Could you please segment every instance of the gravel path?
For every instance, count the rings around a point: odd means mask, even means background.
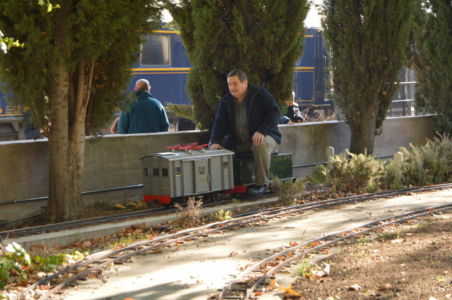
[[[320,211],[313,211],[294,217],[281,218],[258,226],[243,228],[237,231],[214,235],[184,244],[176,248],[166,249],[157,254],[135,257],[131,263],[114,266],[103,275],[105,280],[93,279],[82,282],[76,287],[68,290],[62,297],[69,300],[99,300],[103,299],[122,300],[126,298],[153,300],[198,299],[205,299],[219,289],[246,265],[266,256],[273,250],[286,246],[291,242],[300,242],[331,232],[345,229],[369,222],[373,220],[410,210],[452,202],[452,189],[447,190],[410,195],[387,199],[382,199]]]

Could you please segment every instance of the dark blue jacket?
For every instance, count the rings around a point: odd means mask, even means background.
[[[137,91],[137,98],[129,107],[128,111],[121,111],[121,113],[118,125],[118,133],[122,134],[127,133],[150,133],[155,132],[168,131],[169,123],[165,110],[161,103],[148,92],[144,91]]]
[[[281,144],[281,134],[277,126],[280,115],[280,110],[278,105],[272,95],[264,88],[248,84],[247,94],[244,100],[246,104],[248,125],[251,138],[256,131],[266,136],[269,135],[274,138],[277,143]],[[227,148],[231,148],[237,145],[237,141],[235,123],[235,109],[234,98],[229,92],[221,99],[217,110],[210,140],[211,144],[221,144]]]

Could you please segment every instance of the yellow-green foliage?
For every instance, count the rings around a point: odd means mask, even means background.
[[[409,149],[402,147],[401,151],[403,154],[403,161],[401,165],[402,178],[402,182],[405,186],[433,184],[444,182],[450,182],[452,179],[452,141],[449,135],[443,135],[427,141],[425,145],[420,147],[416,147],[411,144]]]
[[[382,186],[385,188],[395,189],[399,189],[403,187],[402,180],[402,171],[401,166],[402,166],[400,162],[393,160],[391,160],[386,166],[385,171],[385,175],[382,179]]]
[[[224,221],[229,220],[231,219],[231,215],[229,210],[224,211],[226,210],[220,209],[215,215],[215,219],[219,221]]]
[[[319,166],[315,168],[312,177],[315,182],[330,184],[334,190],[346,192],[370,192],[375,191],[378,187],[380,178],[384,175],[384,167],[383,163],[375,159],[372,155],[362,154],[353,154],[347,150],[339,155],[329,157],[327,166]]]
[[[284,205],[291,205],[295,204],[297,197],[305,190],[304,179],[302,178],[297,178],[294,182],[290,181],[283,181],[276,176],[272,181],[272,187],[275,191],[279,198],[280,203]]]
[[[32,275],[37,272],[52,272],[62,265],[69,264],[84,258],[85,255],[77,251],[70,253],[62,253],[50,256],[32,256],[20,245],[14,242],[1,249],[0,250],[0,289],[2,289],[10,283],[21,282],[25,281]]]

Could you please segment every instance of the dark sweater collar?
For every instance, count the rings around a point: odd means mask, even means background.
[[[140,91],[135,91],[136,96],[139,97],[150,97],[154,98],[152,94],[149,92],[142,90],[138,90]]]

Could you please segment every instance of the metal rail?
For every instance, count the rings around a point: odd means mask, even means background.
[[[132,256],[156,250],[162,247],[166,247],[182,241],[191,239],[215,232],[219,232],[236,227],[241,227],[255,222],[302,212],[308,210],[353,202],[359,202],[373,199],[378,196],[372,195],[355,196],[344,198],[317,202],[284,208],[270,209],[255,212],[254,214],[237,217],[231,220],[213,223],[198,227],[159,237],[155,239],[136,242],[126,247],[116,250],[111,249],[90,255],[72,265],[61,269],[54,274],[46,277],[42,279],[25,290],[21,295],[26,295],[32,293],[40,285],[49,284],[55,279],[63,275],[69,278],[60,284],[54,287],[44,294],[38,299],[43,299],[80,279],[86,278],[89,274],[97,272],[114,263],[126,260]],[[452,186],[452,184],[445,184],[436,186],[414,189],[410,189],[410,191],[422,191],[447,188]],[[378,197],[391,196],[404,193],[407,191],[397,191],[393,192],[379,193]],[[79,268],[84,268],[84,272],[76,273]]]
[[[151,216],[158,213],[163,213],[175,211],[173,207],[166,208],[155,208],[116,214],[108,216],[97,217],[51,224],[11,230],[0,232],[0,240],[5,238],[14,237],[20,237],[45,233],[48,232],[53,232],[76,228],[93,225],[97,225],[102,224],[120,221],[128,219]],[[204,207],[227,203],[232,201],[225,201],[221,200],[213,200],[208,202]]]
[[[157,209],[147,209],[143,210],[124,213],[108,216],[98,217],[86,219],[63,222],[20,229],[11,230],[0,232],[0,240],[11,237],[20,237],[58,231],[59,231],[86,226],[102,224],[103,223],[107,223],[124,220],[132,218],[137,218],[145,216],[150,216],[154,214],[169,211],[175,210],[171,208],[159,208]]]
[[[316,251],[333,245],[343,240],[350,239],[368,232],[397,223],[400,223],[434,213],[447,210],[452,210],[452,204],[448,204],[438,206],[425,208],[401,214],[383,218],[360,226],[326,235],[318,238],[312,239],[301,244],[285,249],[262,260],[249,267],[235,278],[235,280],[224,287],[222,291],[217,297],[217,299],[235,299],[246,300],[251,298],[256,299],[257,296],[255,292],[268,285],[268,281],[274,278],[274,275],[283,268],[300,259],[310,252]],[[274,265],[269,270],[264,268],[269,265]]]
[[[110,216],[98,217],[52,224],[38,226],[0,232],[0,240],[11,237],[20,237],[64,230],[105,223],[115,222],[128,219],[146,216],[152,216],[153,214],[174,211],[174,209],[168,208],[161,208],[157,209],[149,209],[112,215]],[[377,198],[396,196],[403,193],[428,191],[452,187],[452,183],[447,183],[438,185],[415,188],[408,188],[395,191],[386,191],[369,194],[356,195],[342,198],[315,202],[277,209],[257,210],[237,215],[233,218],[238,218],[249,215],[268,211],[281,212],[295,208],[313,208],[319,205],[326,206],[330,206],[337,205],[349,202],[358,202],[362,199],[365,201]],[[211,204],[226,203],[228,202],[216,202]]]
[[[96,190],[87,191],[80,193],[83,195],[88,195],[101,193],[117,191],[132,189],[134,189],[143,188],[143,184],[137,184],[135,185],[123,186],[108,188]],[[10,201],[0,202],[0,205],[9,205],[25,203],[40,201],[44,201],[48,200],[48,196],[43,196],[41,197],[37,197],[18,200],[14,200]]]

